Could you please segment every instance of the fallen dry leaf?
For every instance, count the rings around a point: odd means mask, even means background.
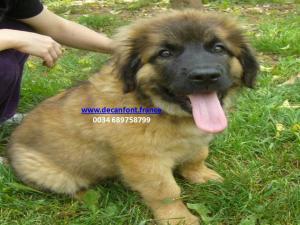
[[[275,74],[272,78],[272,81],[275,81],[281,79],[281,77],[276,75]]]
[[[285,50],[290,48],[290,47],[289,43],[287,46],[281,48],[279,49]]]
[[[291,129],[292,129],[292,131],[296,133],[296,132],[300,132],[300,124],[294,124]]]
[[[279,137],[283,130],[284,132],[285,128],[283,124],[279,123],[277,123],[276,126],[276,137]]]
[[[292,77],[288,80],[283,83],[278,85],[279,86],[287,85],[291,85],[295,83],[296,81],[300,79],[300,73],[296,74],[298,75]]]
[[[295,109],[300,108],[300,104],[297,104],[291,105],[288,100],[285,100],[281,106],[280,107],[280,108],[284,108]]]
[[[0,164],[7,165],[8,165],[8,161],[7,158],[3,157],[0,157]]]
[[[274,67],[269,67],[261,65],[260,66],[260,70],[264,72],[271,72],[273,68]]]

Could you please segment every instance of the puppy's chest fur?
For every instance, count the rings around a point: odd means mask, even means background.
[[[153,123],[146,128],[146,132],[144,138],[144,143],[148,143],[148,145],[152,152],[159,155],[160,158],[166,158],[172,160],[174,164],[179,164],[185,161],[192,159],[201,149],[206,148],[213,137],[213,135],[207,134],[200,131],[195,125],[192,118],[177,118],[178,122],[171,121],[168,119],[160,119],[158,124]],[[152,126],[157,127],[157,128],[154,132]]]

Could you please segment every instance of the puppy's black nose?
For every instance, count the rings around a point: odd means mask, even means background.
[[[188,77],[191,81],[196,82],[202,83],[207,82],[215,82],[221,77],[221,73],[218,69],[212,68],[207,68],[203,69],[198,68],[193,70],[188,74]]]

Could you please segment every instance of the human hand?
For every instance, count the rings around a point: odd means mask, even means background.
[[[18,40],[16,40],[16,45],[15,49],[25,53],[39,57],[44,61],[44,65],[48,66],[49,67],[53,67],[58,58],[62,55],[62,46],[50,37],[47,36],[34,33],[21,31],[17,31],[20,35],[13,37]]]

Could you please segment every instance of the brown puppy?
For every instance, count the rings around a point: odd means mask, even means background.
[[[30,185],[55,192],[73,195],[80,190],[85,189],[101,180],[111,177],[118,177],[134,190],[138,191],[152,210],[156,219],[162,224],[176,224],[180,222],[187,224],[198,224],[198,218],[191,214],[180,199],[180,189],[173,176],[172,170],[177,167],[184,178],[195,183],[201,183],[211,180],[223,180],[217,173],[205,166],[205,160],[208,154],[208,144],[213,139],[213,134],[225,130],[227,123],[225,115],[227,100],[233,95],[233,91],[244,85],[252,87],[258,69],[258,65],[241,31],[231,19],[222,16],[191,10],[180,12],[175,12],[152,19],[142,20],[121,30],[116,37],[118,47],[110,64],[106,65],[99,74],[95,74],[85,84],[65,91],[45,101],[30,113],[13,134],[8,152],[11,164],[20,179]],[[112,123],[114,115],[105,115],[111,122],[93,124],[93,115],[81,115],[81,107],[141,107],[158,107],[162,109],[162,115],[149,115],[151,123]]]

